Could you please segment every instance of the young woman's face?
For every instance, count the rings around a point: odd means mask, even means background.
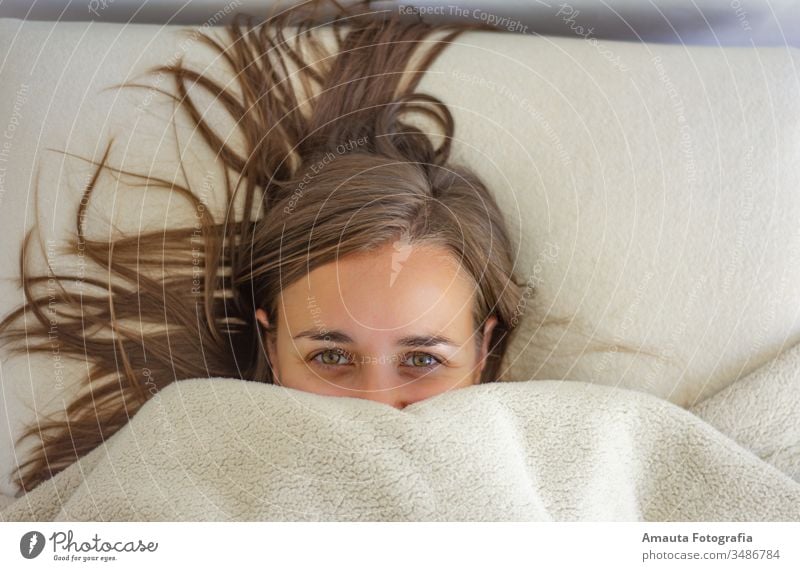
[[[472,317],[474,293],[472,284],[450,253],[440,248],[396,242],[374,252],[352,255],[318,268],[283,291],[279,299],[277,341],[266,345],[276,384],[324,395],[362,398],[378,401],[399,408],[446,391],[477,383],[484,365],[491,333],[497,321],[493,315],[485,324],[483,344],[478,348]],[[259,309],[256,316],[265,327],[271,317]]]

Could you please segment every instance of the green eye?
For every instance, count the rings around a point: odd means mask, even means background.
[[[414,353],[410,355],[411,365],[409,366],[418,367],[431,367],[441,362],[438,359],[432,355],[425,353]]]
[[[347,357],[343,351],[334,349],[327,349],[315,355],[312,359],[325,366],[336,366],[346,364],[339,359]],[[321,357],[321,360],[317,360],[317,357]]]

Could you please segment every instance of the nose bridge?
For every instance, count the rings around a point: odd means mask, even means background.
[[[370,358],[363,363],[361,369],[361,385],[364,390],[384,392],[388,389],[394,389],[397,385],[396,372],[396,368],[394,364],[380,359],[378,356],[377,360],[374,358]]]
[[[375,361],[371,359],[361,365],[359,388],[362,392],[357,396],[391,405],[402,409],[406,404],[403,395],[403,381],[398,377],[396,364],[390,360],[377,358]]]

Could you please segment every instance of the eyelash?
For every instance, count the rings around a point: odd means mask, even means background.
[[[316,360],[320,356],[329,351],[345,357],[352,360],[352,356],[349,352],[339,349],[327,349],[317,353],[310,358],[310,361],[321,367],[331,369],[337,368],[348,365],[337,364],[333,365]],[[429,356],[434,360],[434,364],[423,366],[416,366],[410,365],[409,367],[416,369],[430,370],[440,365],[444,365],[447,361],[429,353],[416,351],[410,353],[404,354],[401,361],[405,361],[410,356],[419,354]]]

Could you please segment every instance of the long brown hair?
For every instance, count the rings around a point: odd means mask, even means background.
[[[482,181],[473,172],[449,162],[454,126],[450,112],[438,98],[415,91],[420,78],[444,48],[466,29],[494,29],[482,23],[458,23],[434,26],[370,9],[368,0],[347,5],[315,0],[273,14],[256,24],[252,16],[239,13],[227,27],[230,43],[202,33],[198,38],[217,52],[232,70],[239,94],[178,62],[148,70],[174,79],[175,92],[155,88],[185,109],[204,140],[225,167],[227,208],[218,220],[190,185],[108,166],[111,139],[79,204],[71,252],[79,252],[101,271],[81,278],[81,284],[96,287],[94,294],[74,291],[75,274],[30,275],[26,261],[33,230],[27,233],[19,256],[25,303],[0,322],[0,334],[15,352],[50,352],[90,362],[85,391],[65,408],[66,418],[41,419],[20,437],[39,436],[41,443],[32,456],[18,467],[15,483],[26,492],[50,478],[119,430],[148,399],[174,380],[215,376],[273,383],[264,345],[265,334],[255,317],[256,308],[264,308],[274,325],[279,291],[312,270],[353,252],[368,251],[404,235],[415,243],[434,243],[449,249],[474,278],[476,289],[474,320],[478,344],[483,323],[492,313],[498,318],[481,382],[495,382],[515,321],[514,316],[524,285],[515,275],[511,241],[498,205]],[[90,239],[83,228],[88,204],[103,169],[132,176],[184,197],[195,207],[199,224],[101,240]],[[206,91],[231,115],[241,135],[242,149],[233,148],[204,120],[186,85]],[[435,146],[429,135],[402,118],[408,110],[422,115],[438,127],[441,143]],[[336,40],[333,55],[327,51],[317,35],[323,7],[334,9],[326,26]],[[42,294],[39,288],[54,278],[60,286],[55,291]],[[129,81],[113,88],[154,87]],[[57,336],[47,336],[52,319],[58,320]],[[284,35],[289,26],[297,27],[294,41]],[[298,85],[289,80],[291,68],[297,69]],[[241,199],[240,216],[232,205]]]

